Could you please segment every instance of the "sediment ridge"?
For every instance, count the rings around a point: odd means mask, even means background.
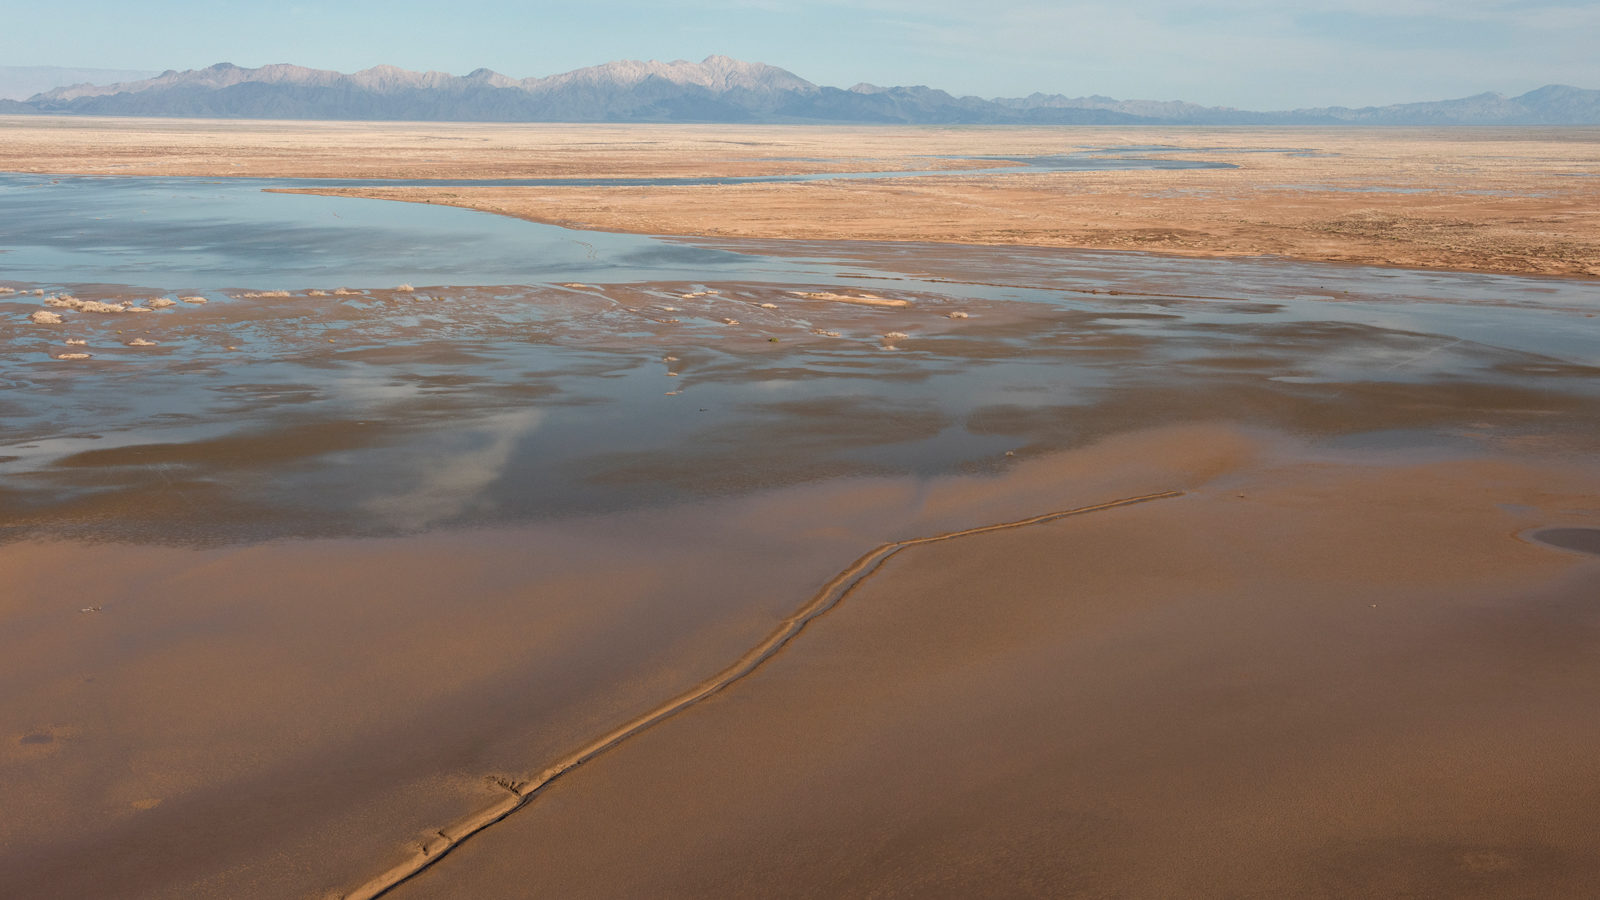
[[[498,777],[491,779],[507,792],[505,797],[465,819],[437,831],[437,839],[424,843],[416,854],[348,892],[336,895],[341,900],[371,900],[382,896],[423,871],[470,838],[530,804],[540,792],[568,772],[638,734],[730,686],[757,670],[800,634],[809,623],[834,608],[897,553],[908,548],[992,532],[1021,528],[1066,518],[1159,500],[1183,496],[1183,491],[1167,490],[1032,516],[1028,518],[881,544],[839,572],[802,606],[778,624],[775,630],[725,669],[674,698],[599,737],[526,780]]]

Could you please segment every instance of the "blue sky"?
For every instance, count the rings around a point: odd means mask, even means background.
[[[618,58],[698,59],[713,53],[772,63],[820,84],[928,84],[959,94],[1014,96],[1035,92],[1191,101],[1260,109],[1337,104],[1364,105],[1463,96],[1488,90],[1516,93],[1551,82],[1600,89],[1600,0],[1267,0],[1042,2],[1038,0],[681,0],[675,3],[599,0],[578,3],[385,0],[269,3],[253,0],[56,0],[50,4],[17,2],[4,14],[8,65],[89,66],[130,69],[196,68],[222,61],[251,66],[280,61],[349,72],[380,63],[463,74],[482,65],[516,77],[551,74]]]

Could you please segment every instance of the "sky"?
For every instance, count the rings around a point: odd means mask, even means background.
[[[285,0],[55,0],[50,4],[17,2],[0,15],[7,35],[5,64],[153,70],[198,68],[224,61],[247,67],[282,62],[349,72],[379,64],[463,74],[482,66],[516,77],[548,75],[616,59],[700,59],[713,53],[777,65],[818,84],[930,85],[959,95],[1020,96],[1035,92],[1172,100],[1254,109],[1373,105],[1466,96],[1490,90],[1514,95],[1551,82],[1600,89],[1600,0],[1112,0],[984,0],[680,0],[670,3],[617,0],[492,2],[421,0]]]

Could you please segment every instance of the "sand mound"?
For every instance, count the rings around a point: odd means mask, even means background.
[[[125,343],[126,346],[135,347],[154,346],[158,344],[157,341],[140,338],[137,338],[131,341]]]
[[[805,299],[820,300],[875,306],[901,308],[910,306],[910,301],[902,299],[886,298],[872,294],[845,294],[833,292],[789,292],[794,295]]]
[[[61,324],[63,320],[59,314],[46,310],[37,310],[31,314],[29,318],[33,323],[47,325]]]
[[[196,304],[203,304],[208,302],[207,298],[200,296],[183,296],[178,299],[185,303]]]
[[[146,306],[151,309],[159,309],[168,308],[176,305],[177,301],[166,297],[157,297],[147,301]]]
[[[287,298],[292,296],[291,292],[283,290],[270,290],[272,291],[247,292],[236,295],[237,298],[246,299],[281,298]]]
[[[68,294],[49,296],[44,301],[46,306],[85,312],[100,313],[148,312],[149,308],[133,305],[130,300],[119,304],[80,299]]]

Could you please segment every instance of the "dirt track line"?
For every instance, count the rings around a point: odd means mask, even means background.
[[[450,828],[438,830],[439,839],[424,845],[417,854],[343,895],[343,900],[372,900],[383,895],[426,869],[471,837],[502,820],[531,802],[538,793],[569,771],[702,700],[726,688],[755,671],[792,641],[811,621],[836,607],[848,594],[898,552],[911,547],[992,532],[1041,524],[1058,519],[1184,495],[1182,491],[1172,490],[1126,498],[1007,522],[886,543],[867,553],[833,577],[809,601],[779,623],[774,631],[724,670],[665,703],[608,732],[524,782],[497,781],[508,792],[505,798]]]

